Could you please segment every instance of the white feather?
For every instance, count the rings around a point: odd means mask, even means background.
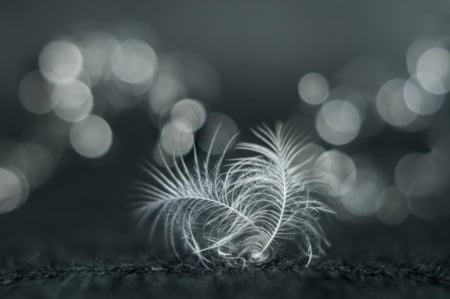
[[[169,168],[167,164],[164,172],[154,167],[145,167],[146,171],[158,185],[153,185],[146,182],[137,185],[137,189],[144,200],[138,211],[143,221],[153,216],[152,233],[158,224],[162,224],[167,242],[176,252],[175,245],[179,237],[187,248],[206,266],[217,261],[224,261],[231,266],[242,266],[266,262],[275,257],[280,252],[280,246],[290,241],[298,245],[299,252],[307,258],[307,265],[316,256],[322,252],[322,245],[327,243],[318,221],[319,212],[332,212],[325,204],[311,196],[311,185],[318,180],[312,176],[307,161],[296,163],[304,148],[302,140],[292,127],[278,123],[273,130],[266,126],[260,127],[253,131],[261,143],[239,143],[237,149],[252,152],[253,156],[230,160],[226,168],[222,164],[226,154],[234,140],[229,141],[226,150],[214,165],[210,166],[210,156],[213,140],[202,167],[194,148],[193,168],[188,168],[184,159],[174,160],[174,168]]]

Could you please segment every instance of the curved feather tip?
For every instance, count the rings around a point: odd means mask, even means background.
[[[283,245],[290,242],[296,245],[300,254],[306,257],[306,267],[312,259],[322,253],[323,244],[328,244],[319,223],[319,213],[333,213],[330,208],[314,196],[313,184],[320,181],[312,175],[311,162],[312,157],[306,161],[299,161],[304,149],[303,140],[292,126],[276,123],[274,130],[264,125],[252,131],[260,143],[239,143],[235,148],[252,154],[245,157],[231,159],[224,166],[225,156],[234,140],[230,140],[224,153],[213,164],[211,160],[211,149],[207,154],[205,160],[200,164],[195,148],[193,155],[193,167],[188,167],[184,159],[176,160],[173,154],[174,164],[170,168],[166,162],[164,171],[152,166],[144,167],[145,172],[153,179],[154,183],[140,182],[135,189],[143,200],[137,211],[141,221],[151,220],[151,233],[159,226],[163,229],[168,244],[176,251],[176,244],[182,244],[206,266],[219,262],[224,262],[229,265],[244,267],[251,264],[258,264],[266,262],[278,255]]]

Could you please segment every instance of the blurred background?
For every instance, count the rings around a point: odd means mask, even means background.
[[[194,144],[205,151],[217,126],[221,124],[214,154],[220,154],[229,138],[239,131],[241,140],[249,137],[249,128],[264,122],[272,125],[276,120],[296,122],[308,138],[308,153],[319,156],[310,166],[334,188],[329,194],[337,216],[326,221],[325,229],[332,242],[332,250],[351,251],[357,240],[376,239],[383,242],[367,242],[374,252],[390,252],[389,240],[412,241],[412,248],[426,245],[432,250],[446,243],[450,204],[449,194],[450,172],[450,102],[450,2],[443,0],[326,1],[322,0],[280,1],[103,1],[31,1],[15,0],[0,3],[0,247],[5,257],[7,252],[35,253],[60,247],[75,253],[92,251],[100,255],[134,251],[144,253],[152,251],[156,245],[147,243],[146,232],[136,229],[132,216],[133,200],[128,193],[129,182],[139,176],[138,165],[145,159],[161,165],[162,158],[174,151],[174,140],[179,141],[177,152],[188,157]]]

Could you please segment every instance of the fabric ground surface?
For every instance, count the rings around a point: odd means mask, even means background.
[[[344,238],[341,234],[328,250],[327,255],[315,261],[306,270],[302,259],[289,258],[273,261],[262,266],[244,269],[231,269],[220,265],[207,269],[189,260],[182,262],[172,258],[156,257],[146,252],[147,244],[119,246],[103,241],[86,242],[87,246],[35,244],[23,250],[9,246],[1,251],[0,268],[0,298],[151,298],[155,297],[174,298],[360,298],[450,298],[450,273],[447,242],[433,241],[433,239],[444,240],[440,235],[423,233],[415,235],[413,230],[390,232],[379,232],[365,238],[359,234],[349,234]]]

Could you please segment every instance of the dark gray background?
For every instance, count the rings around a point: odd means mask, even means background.
[[[130,216],[131,206],[126,194],[126,184],[133,175],[139,157],[145,156],[149,146],[157,137],[157,131],[149,129],[149,120],[141,111],[134,111],[125,115],[113,125],[122,146],[108,161],[93,162],[84,160],[69,151],[50,182],[35,192],[21,209],[0,216],[0,291],[3,287],[9,296],[71,297],[127,296],[134,294],[161,294],[169,291],[174,297],[191,294],[207,298],[236,295],[264,295],[277,297],[281,293],[331,296],[350,295],[360,299],[361,293],[379,295],[385,290],[395,297],[414,295],[446,298],[450,276],[447,271],[448,233],[446,215],[432,222],[410,219],[399,227],[391,228],[364,222],[342,223],[331,219],[324,225],[333,245],[328,251],[328,257],[307,272],[288,264],[273,265],[259,273],[207,273],[186,267],[176,270],[177,263],[162,267],[163,273],[152,270],[150,253],[143,233],[136,230]],[[394,69],[405,69],[404,52],[415,36],[450,31],[443,21],[450,16],[450,1],[393,0],[371,1],[349,0],[255,1],[113,1],[109,0],[45,1],[4,1],[0,5],[0,137],[21,138],[22,130],[30,122],[17,105],[17,85],[22,75],[36,66],[37,55],[44,44],[59,34],[75,31],[86,21],[105,26],[130,20],[139,21],[149,25],[158,33],[167,49],[181,48],[197,53],[219,71],[222,85],[220,100],[214,108],[229,113],[243,129],[260,122],[286,118],[298,105],[297,83],[302,74],[315,70],[331,77],[341,66],[356,56],[369,55],[387,57]],[[363,150],[372,151],[377,144],[398,138],[398,133],[388,130],[382,138],[360,146]],[[400,146],[416,149],[424,146],[404,137],[397,140]],[[72,263],[81,267],[79,271],[71,267]],[[83,289],[83,282],[92,285]]]

